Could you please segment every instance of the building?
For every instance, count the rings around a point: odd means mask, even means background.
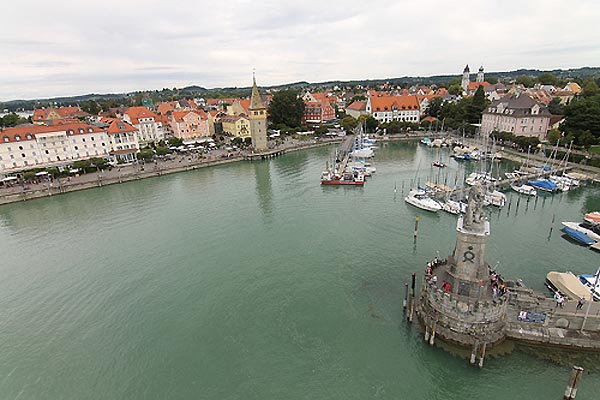
[[[249,108],[250,128],[253,150],[260,152],[268,149],[267,136],[266,131],[267,133],[267,110],[258,90],[255,78],[253,76],[253,83],[251,99]]]
[[[128,163],[135,162],[137,158],[136,154],[139,150],[140,146],[137,138],[138,130],[135,126],[115,118],[104,118],[100,121],[104,124],[104,129],[107,134],[109,145],[109,153],[111,161],[122,163]]]
[[[482,114],[482,121],[481,130],[482,134],[488,135],[494,131],[500,131],[509,132],[517,136],[534,136],[544,140],[549,128],[550,114],[548,110],[526,94],[506,95],[501,99],[491,103]]]
[[[231,105],[227,106],[227,114],[230,115],[239,115],[243,114],[247,116],[249,113],[250,99],[238,99],[236,98]]]
[[[365,109],[366,113],[377,119],[381,123],[396,121],[419,123],[420,119],[420,108],[419,101],[416,95],[398,96],[379,95],[375,96],[368,96]]]
[[[49,108],[35,109],[32,118],[32,123],[40,125],[52,125],[58,121],[65,120],[72,120],[87,117],[91,115],[83,111],[78,107],[59,107],[57,108]]]
[[[169,129],[172,135],[177,138],[187,141],[199,141],[208,139],[210,136],[209,120],[205,112],[201,110],[192,110],[190,111],[172,111],[167,114]]]
[[[464,70],[463,69],[463,74],[461,84],[463,91],[463,95],[468,96],[474,95],[474,94],[481,85],[485,88],[491,85],[490,83],[485,81],[484,76],[484,70],[483,66],[480,67],[476,76],[476,81],[471,83],[470,78],[469,66],[467,64]]]
[[[164,139],[163,126],[158,116],[147,108],[142,106],[131,107],[126,110],[123,116],[124,121],[134,126],[138,129],[138,138],[139,142],[142,146],[157,142]]]
[[[320,100],[318,101],[305,101],[305,105],[304,114],[302,121],[303,124],[312,123],[317,124],[326,123],[330,121],[335,120],[336,117],[335,112],[335,108],[326,100]]]
[[[66,165],[78,160],[88,159],[94,157],[108,157],[110,148],[106,132],[98,127],[81,122],[48,126],[42,125],[29,125],[6,129],[0,132],[0,173],[15,172],[31,168],[42,168]]]
[[[469,82],[470,82],[470,72],[469,67],[467,64],[464,70],[463,69],[463,74],[461,84],[463,91],[467,91]]]
[[[346,114],[353,117],[357,119],[362,115],[366,114],[368,115],[366,111],[366,106],[367,102],[365,101],[354,101],[349,105],[345,108]]]
[[[222,126],[222,131],[236,137],[244,138],[251,137],[250,128],[250,120],[244,113],[239,115],[226,115],[222,116],[221,120]]]

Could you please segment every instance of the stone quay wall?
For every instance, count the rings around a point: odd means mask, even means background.
[[[492,300],[478,301],[472,298],[446,292],[425,280],[422,286],[420,298],[417,304],[417,313],[422,322],[430,328],[435,324],[437,334],[443,339],[465,346],[471,346],[479,342],[484,342],[489,345],[500,342],[506,338],[504,317],[505,318],[507,305],[505,296]]]

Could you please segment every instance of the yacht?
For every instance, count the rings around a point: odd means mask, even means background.
[[[408,195],[405,199],[406,202],[416,207],[432,212],[436,212],[442,209],[441,204],[435,200],[427,196],[427,193],[423,190],[411,190]]]
[[[511,184],[510,187],[515,191],[521,194],[527,195],[530,196],[537,196],[537,192],[535,188],[532,186],[524,184],[519,185],[515,184]]]

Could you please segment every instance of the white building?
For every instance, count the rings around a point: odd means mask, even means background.
[[[15,172],[31,168],[42,168],[69,164],[74,161],[88,159],[94,157],[107,157],[109,153],[108,135],[100,128],[83,123],[68,123],[63,125],[46,126],[42,125],[30,125],[6,129],[0,132],[0,173]]]
[[[365,109],[366,113],[372,116],[381,123],[396,121],[419,123],[420,119],[420,107],[418,99],[416,95],[400,96],[374,95],[368,96]]]
[[[162,123],[159,119],[158,115],[154,113],[147,108],[142,106],[137,107],[130,107],[123,115],[123,120],[128,123],[134,126],[138,129],[138,140],[141,146],[157,142],[164,139],[164,135]]]

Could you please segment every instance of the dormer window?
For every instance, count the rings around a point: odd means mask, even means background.
[[[14,136],[16,141],[20,141],[21,139],[20,135],[16,135]]]
[[[83,128],[79,128],[78,130],[80,134],[83,134],[84,132]]]
[[[26,134],[26,139],[29,140],[31,140],[32,139],[32,135],[29,133]]]
[[[9,142],[10,141],[8,136],[4,136],[3,138],[4,142]]]

